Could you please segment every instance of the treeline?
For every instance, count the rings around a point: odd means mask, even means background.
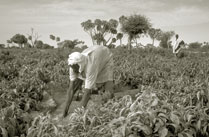
[[[110,48],[116,48],[116,42],[119,40],[120,46],[126,46],[130,51],[133,46],[141,46],[139,41],[143,37],[149,37],[153,42],[147,45],[154,46],[156,40],[160,42],[158,47],[167,48],[171,48],[172,46],[171,38],[176,34],[174,31],[164,31],[159,28],[154,28],[150,22],[149,18],[143,15],[137,14],[126,16],[122,15],[118,20],[114,19],[106,20],[96,19],[93,21],[90,19],[81,23],[81,26],[85,32],[89,34],[91,41],[92,39],[92,44],[96,44],[106,46]],[[7,46],[3,44],[0,45],[1,48],[6,47],[10,47],[13,43],[17,44],[21,48],[25,47],[32,48],[41,48],[39,49],[55,48],[47,44],[40,40],[39,41],[40,36],[38,33],[34,33],[34,29],[31,29],[31,33],[27,37],[21,34],[17,34],[13,36],[10,40],[7,40]],[[51,40],[55,41],[58,48],[69,48],[73,49],[76,45],[80,45],[86,47],[83,41],[77,39],[73,40],[65,40],[61,41],[60,37],[55,36],[51,34],[49,37]],[[186,44],[185,48],[186,46],[192,49],[196,49],[204,47],[204,48],[208,48],[208,42],[201,43],[195,42],[194,43]],[[128,43],[125,45],[123,43],[123,38],[127,38]]]

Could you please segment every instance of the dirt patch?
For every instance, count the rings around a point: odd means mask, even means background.
[[[56,103],[57,107],[51,113],[53,118],[54,117],[60,117],[62,116],[65,105],[65,102],[67,98],[67,86],[57,85],[55,86],[53,83],[48,89],[48,91],[51,95]],[[120,91],[121,91],[120,93],[118,89],[116,94],[115,92],[115,97],[118,98],[122,97],[126,95],[130,95],[133,96],[141,91],[139,89],[131,90],[130,88],[126,87],[120,87]],[[88,103],[87,108],[92,105],[89,105],[93,103],[101,104],[102,102],[102,95],[93,95],[95,94],[91,95],[91,98]],[[69,113],[71,113],[75,110],[74,109],[80,106],[80,101],[72,101],[72,102],[69,109]]]

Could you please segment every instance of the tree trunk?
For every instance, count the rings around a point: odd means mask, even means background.
[[[92,44],[95,45],[95,44],[92,33],[90,33],[90,36],[92,40]]]
[[[120,46],[122,46],[122,39],[120,39]]]
[[[154,39],[153,37],[152,45],[154,46]]]
[[[128,49],[131,54],[132,44],[131,46],[132,37],[130,35],[128,38]]]
[[[33,45],[30,45],[34,48],[35,47],[33,39],[31,37],[31,44]]]
[[[20,48],[22,48],[22,44],[18,44]]]

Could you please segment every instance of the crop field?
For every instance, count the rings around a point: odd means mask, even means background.
[[[139,48],[133,49],[131,55],[128,50],[124,48],[118,48],[112,49],[114,56],[114,81],[118,94],[125,88],[134,89],[139,89],[135,96],[126,94],[121,97],[116,97],[104,103],[93,101],[89,102],[87,109],[79,108],[72,111],[66,118],[61,119],[59,114],[53,111],[47,112],[47,109],[40,105],[44,98],[44,93],[52,94],[61,94],[65,97],[69,82],[69,69],[67,63],[67,58],[70,53],[79,49],[61,49],[13,49],[0,49],[0,56],[0,137],[101,137],[209,137],[209,53],[194,53],[184,50],[179,58],[175,58],[171,50],[160,48]],[[37,111],[37,115],[32,114]]]

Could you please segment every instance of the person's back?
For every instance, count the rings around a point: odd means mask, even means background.
[[[114,79],[106,78],[108,76],[103,76],[110,72],[104,72],[105,68],[111,66],[109,65],[113,65],[112,57],[112,53],[111,52],[107,47],[98,45],[94,45],[85,50],[80,54],[87,56],[87,63],[85,72],[86,78],[87,76],[86,82],[87,85],[85,86],[89,85],[87,83],[92,83],[91,86],[94,83],[102,83],[108,80],[112,80]]]
[[[81,102],[81,106],[86,107],[87,103],[90,98],[91,91],[95,86],[100,85],[104,85],[105,90],[108,94],[108,98],[113,98],[114,94],[113,87],[113,57],[111,52],[108,48],[104,46],[94,45],[84,50],[82,53],[78,52],[74,52],[70,54],[68,60],[70,79],[70,85],[68,91],[67,99],[65,108],[63,112],[63,117],[65,117],[66,116],[70,105],[72,101],[73,97],[77,90],[78,89],[82,86],[83,80],[84,82],[84,87],[83,91],[84,93]]]

